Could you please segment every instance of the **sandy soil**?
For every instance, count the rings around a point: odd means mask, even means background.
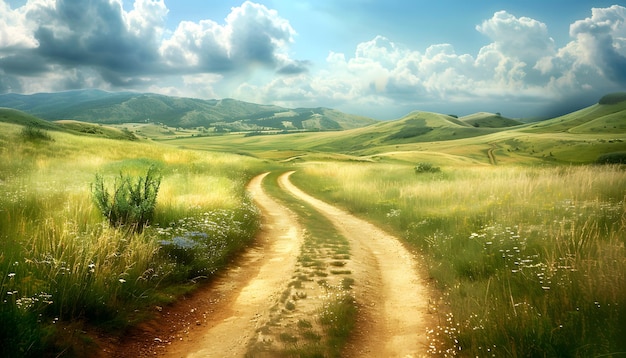
[[[375,226],[346,212],[308,195],[297,188],[289,180],[291,172],[279,178],[280,185],[300,199],[309,203],[329,219],[350,242],[355,282],[355,297],[360,307],[360,316],[354,338],[350,343],[345,356],[360,357],[419,357],[427,355],[428,345],[426,334],[427,328],[432,326],[433,317],[429,313],[429,295],[426,282],[418,276],[416,259],[395,237],[387,234]]]
[[[301,245],[301,230],[294,214],[277,203],[263,192],[261,183],[266,174],[253,178],[247,189],[264,214],[262,230],[256,244],[240,257],[235,264],[208,286],[203,288],[190,297],[170,307],[163,308],[156,319],[142,326],[122,343],[110,356],[115,357],[134,357],[149,356],[172,357],[242,357],[246,352],[249,341],[254,337],[257,327],[267,321],[268,310],[290,277]]]
[[[155,307],[157,317],[129,334],[120,344],[108,346],[101,357],[243,357],[252,342],[259,339],[258,334],[277,313],[275,308],[281,294],[293,279],[294,272],[302,272],[297,260],[303,241],[303,233],[294,214],[264,193],[261,184],[267,173],[253,179],[247,188],[262,211],[264,219],[261,232],[254,246],[249,249],[223,274],[191,296],[169,307]],[[429,298],[426,283],[418,274],[417,260],[398,240],[371,224],[306,194],[291,184],[289,177],[293,171],[279,177],[280,186],[299,199],[309,203],[329,219],[350,242],[350,259],[347,265],[355,281],[353,291],[359,310],[355,333],[349,342],[344,357],[419,357],[427,355],[428,343],[425,330],[432,325],[433,316],[428,311]],[[298,303],[296,309],[288,313],[289,317],[283,319],[283,326],[289,329],[287,321],[296,322],[302,317],[310,318],[319,302],[314,290],[320,288],[310,284],[307,298]]]

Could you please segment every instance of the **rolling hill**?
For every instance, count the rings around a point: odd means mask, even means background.
[[[205,138],[180,138],[169,141],[170,144],[184,146],[197,149],[222,150],[274,159],[304,160],[323,157],[322,153],[347,155],[354,160],[428,161],[429,157],[439,165],[445,165],[446,161],[492,164],[590,163],[596,161],[602,154],[626,151],[626,101],[616,101],[613,97],[609,104],[595,104],[585,109],[546,121],[523,124],[494,115],[483,113],[461,118],[429,112],[414,112],[398,120],[381,122],[365,127],[337,132],[313,133],[299,133],[259,138],[249,138],[239,135]],[[502,121],[513,126],[494,125],[493,121]],[[473,123],[483,123],[476,127]]]
[[[500,128],[511,127],[520,125],[525,124],[521,122],[510,118],[504,117],[497,113],[496,114],[484,112],[480,112],[474,114],[462,117],[459,119],[463,122],[473,126],[473,127],[492,128]]]
[[[135,140],[139,139],[134,134],[127,130],[95,124],[69,120],[64,120],[52,122],[44,120],[21,111],[9,108],[4,108],[0,107],[0,123],[6,123],[19,125],[45,131],[50,131],[65,132],[73,134],[112,139],[125,140]]]
[[[0,107],[8,107],[20,110],[47,120],[69,119],[85,122],[107,124],[134,123],[156,123],[173,127],[187,128],[202,127],[216,131],[306,130],[342,130],[362,127],[377,122],[373,119],[344,113],[329,108],[300,108],[292,109],[269,105],[262,105],[230,99],[212,100],[164,96],[165,95],[125,92],[113,93],[96,90],[83,90],[55,93],[42,93],[30,95],[8,94],[0,95]]]
[[[531,125],[524,131],[538,133],[561,132],[584,134],[621,133],[626,133],[626,93],[614,93],[602,97],[597,104],[591,106],[572,113]]]
[[[15,109],[9,108],[4,108],[0,107],[0,122],[22,125],[23,126],[28,126],[40,129],[51,130],[63,130],[59,126],[47,121],[41,119],[37,117]]]
[[[129,123],[112,126],[73,120],[49,122],[12,109],[0,109],[0,120],[46,129],[70,131],[76,134],[122,139],[146,138],[189,148],[237,153],[279,160],[298,158],[323,158],[329,155],[339,155],[356,160],[421,160],[433,156],[442,165],[447,159],[495,164],[520,163],[592,163],[601,155],[626,151],[626,94],[611,94],[602,98],[597,104],[563,116],[544,121],[525,124],[496,114],[482,112],[460,118],[436,113],[415,111],[400,119],[389,121],[376,121],[348,115],[328,109],[287,109],[274,106],[263,106],[229,99],[209,101],[153,95],[109,94],[106,101],[97,93],[82,91],[77,102],[82,103],[83,113],[117,113]],[[231,121],[209,122],[215,132],[220,125],[223,132],[246,129],[248,134],[211,135],[211,129],[206,127],[169,127],[164,124],[138,121],[138,116],[159,112],[161,116],[177,108],[188,113],[178,119],[217,117],[229,112]],[[38,109],[55,107],[46,96],[36,95]],[[4,95],[16,104],[17,95]],[[68,97],[59,101],[66,104],[70,101]],[[251,137],[250,134],[275,134]],[[197,105],[196,112],[187,110]],[[343,129],[329,132],[323,129]]]

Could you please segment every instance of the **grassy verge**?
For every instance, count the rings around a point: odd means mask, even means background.
[[[299,216],[306,231],[302,248],[292,279],[280,298],[278,303],[270,315],[270,322],[259,329],[259,335],[248,351],[248,357],[264,356],[281,357],[339,357],[349,337],[355,323],[357,307],[351,291],[354,281],[350,276],[349,263],[350,253],[348,241],[336,232],[332,224],[309,205],[298,201],[278,187],[276,179],[281,172],[271,172],[264,181],[264,188],[270,195],[279,200]]]
[[[226,264],[231,257],[252,239],[258,227],[258,213],[245,194],[245,183],[263,167],[258,160],[232,155],[189,151],[147,142],[112,140],[84,137],[58,132],[25,135],[21,126],[0,123],[0,321],[0,356],[29,356],[80,355],[85,346],[96,343],[84,333],[92,328],[122,334],[126,328],[147,317],[152,307],[172,301],[180,294],[194,288],[198,279],[207,278]],[[94,204],[90,188],[97,173],[109,184],[122,172],[131,175],[141,175],[150,167],[155,167],[163,177],[152,222],[140,234],[124,228],[110,228]]]
[[[409,166],[378,164],[332,164],[308,165],[292,176],[294,183],[306,190],[379,223],[425,253],[429,259],[430,273],[443,291],[440,325],[432,330],[432,353],[447,355],[480,356],[568,356],[579,357],[617,354],[625,351],[626,317],[626,171],[620,166],[591,166],[536,168],[504,167],[500,168],[478,167],[443,168],[442,172],[418,174]]]

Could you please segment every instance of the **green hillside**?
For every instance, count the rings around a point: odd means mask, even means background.
[[[380,122],[369,126],[335,133],[329,133],[317,135],[311,135],[287,139],[293,148],[305,148],[309,150],[333,152],[353,153],[374,148],[406,144],[425,143],[476,137],[496,132],[502,129],[488,128],[477,128],[450,116],[428,112],[413,112],[398,120]]]
[[[241,135],[229,135],[220,137],[176,139],[168,143],[192,148],[216,151],[229,151],[271,159],[302,160],[320,158],[320,153],[338,153],[349,156],[349,160],[398,161],[433,161],[440,165],[460,163],[509,164],[572,163],[588,163],[596,161],[602,154],[626,151],[626,132],[623,128],[626,123],[626,102],[608,105],[596,104],[586,109],[547,121],[509,127],[489,128],[485,126],[476,127],[464,120],[445,115],[426,112],[414,112],[399,120],[380,122],[366,127],[337,132],[289,134],[249,138]],[[469,120],[484,121],[500,121],[487,113],[470,116]],[[505,119],[506,123],[515,124]]]
[[[137,137],[129,131],[124,129],[119,129],[106,126],[69,120],[51,122],[36,117],[18,110],[7,108],[0,108],[0,123],[16,124],[28,128],[34,128],[39,130],[63,132],[79,135],[124,140],[137,140]]]
[[[302,108],[292,109],[271,105],[262,105],[230,99],[214,100],[207,100],[150,94],[124,92],[118,93],[90,90],[43,94],[25,95],[10,94],[0,95],[0,105],[21,110],[48,120],[70,119],[85,122],[105,124],[138,123],[154,123],[176,128],[192,128],[203,127],[210,130],[219,131],[324,130],[341,130],[361,127],[377,122],[370,118],[343,113],[332,109],[322,108]]]
[[[9,108],[4,108],[0,107],[0,122],[15,124],[37,128],[41,129],[52,130],[61,130],[61,128],[53,123],[46,121],[21,111]]]
[[[619,101],[619,96],[616,95],[612,96],[606,96],[601,99],[599,103],[572,113],[559,117],[538,123],[536,123],[526,129],[527,132],[541,133],[560,132],[587,134],[593,134],[626,133],[626,100]]]
[[[0,119],[48,129],[71,131],[78,134],[120,139],[147,138],[189,148],[217,151],[224,151],[278,160],[296,160],[325,157],[328,153],[345,155],[350,160],[398,160],[399,156],[391,153],[404,152],[403,160],[422,160],[427,153],[439,153],[438,161],[466,158],[471,161],[492,164],[523,163],[588,163],[605,154],[626,151],[626,95],[614,94],[603,97],[598,104],[554,119],[527,124],[493,114],[483,112],[460,118],[436,113],[415,111],[397,120],[378,122],[323,108],[309,108],[287,109],[274,106],[262,106],[230,99],[209,101],[153,95],[144,95],[127,98],[123,94],[105,101],[96,98],[101,107],[83,103],[93,113],[115,115],[126,120],[114,128],[100,124],[72,121],[47,122],[18,111],[6,109],[0,112]],[[185,126],[174,126],[155,122],[155,118],[166,118],[168,113],[173,116],[175,111],[182,113]],[[230,122],[221,119],[208,126],[195,127],[190,125],[212,116],[214,121],[225,113],[230,113]],[[244,131],[248,134],[229,134],[233,131]],[[153,114],[161,117],[149,117]]]
[[[502,117],[500,114],[496,114],[484,112],[481,112],[466,116],[460,118],[460,120],[474,127],[491,128],[501,128],[517,126],[523,124],[522,122],[512,119],[506,117]]]
[[[125,129],[120,129],[101,125],[70,120],[62,120],[54,122],[58,126],[71,132],[83,135],[88,135],[112,139],[137,140],[138,138],[131,132]]]

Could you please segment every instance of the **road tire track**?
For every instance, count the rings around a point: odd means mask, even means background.
[[[259,328],[267,324],[272,309],[292,277],[303,242],[303,231],[295,214],[263,192],[261,184],[268,172],[254,178],[247,188],[262,211],[263,225],[256,243],[238,258],[235,265],[231,266],[211,283],[194,294],[159,312],[156,319],[146,324],[117,347],[111,347],[103,357],[244,357],[257,336]],[[399,241],[368,222],[310,196],[301,191],[288,180],[293,171],[278,177],[279,187],[297,198],[310,204],[333,223],[339,233],[347,238],[350,244],[349,266],[354,280],[353,293],[358,305],[358,315],[355,329],[342,357],[421,357],[427,355],[428,345],[426,330],[432,326],[433,315],[428,314],[428,291],[424,280],[419,277],[416,259]]]
[[[247,250],[236,260],[237,264],[230,267],[210,284],[187,298],[182,300],[158,313],[157,318],[145,324],[117,347],[107,349],[113,354],[102,354],[109,357],[145,357],[149,356],[170,357],[244,357],[251,339],[255,337],[257,328],[266,323],[270,309],[290,279],[302,244],[302,231],[299,225],[297,216],[271,198],[262,190],[261,184],[268,172],[252,179],[247,188],[256,204],[262,209],[263,218],[261,231],[254,245]]]
[[[304,193],[290,182],[289,177],[295,172],[288,172],[278,178],[281,187],[299,199],[308,203],[329,219],[342,235],[349,240],[351,248],[351,259],[354,263],[355,297],[359,306],[359,317],[354,335],[344,355],[355,357],[421,357],[427,355],[428,348],[427,329],[432,327],[433,315],[429,314],[429,296],[426,281],[419,277],[416,259],[397,239],[368,222]]]

